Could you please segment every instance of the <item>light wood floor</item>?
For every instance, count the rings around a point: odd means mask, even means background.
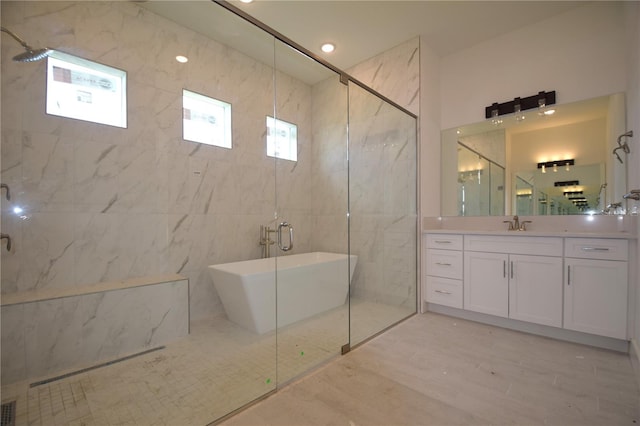
[[[639,423],[639,393],[628,355],[503,329],[432,313],[414,316],[396,327],[224,422],[223,425],[345,425],[349,426],[382,425],[544,425],[631,425]]]

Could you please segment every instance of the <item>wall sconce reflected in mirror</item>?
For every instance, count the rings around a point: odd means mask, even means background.
[[[541,173],[546,173],[546,168],[552,168],[553,172],[558,172],[558,164],[562,165],[564,164],[566,171],[570,171],[570,166],[575,165],[575,159],[567,159],[565,160],[555,161],[543,162],[537,163],[537,169],[541,169]]]
[[[496,126],[499,126],[503,121],[502,119],[498,118],[499,112],[500,111],[496,108],[491,111],[491,116],[492,118],[491,123]]]
[[[514,112],[516,121],[519,122],[523,121],[525,118],[524,114],[522,114],[522,108],[521,101],[519,97],[518,97],[514,99]]]

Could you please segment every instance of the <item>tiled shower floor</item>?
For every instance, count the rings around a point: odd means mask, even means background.
[[[205,425],[274,389],[277,382],[282,384],[340,353],[341,346],[347,342],[348,305],[339,308],[284,328],[278,334],[270,333],[259,336],[223,319],[202,321],[192,325],[189,337],[168,345],[163,349],[124,361],[35,387],[29,389],[29,381],[2,387],[2,402],[17,400],[15,425]],[[359,342],[383,328],[408,316],[412,312],[404,308],[362,301],[351,303],[352,317],[352,342]],[[276,369],[276,338],[278,350],[278,365]]]

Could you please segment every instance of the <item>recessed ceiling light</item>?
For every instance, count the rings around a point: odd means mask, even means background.
[[[178,62],[183,63],[184,63],[188,62],[188,58],[184,56],[180,55],[179,55],[175,58]]]
[[[335,45],[331,43],[326,43],[321,46],[321,50],[326,53],[330,53],[334,51],[335,49]]]
[[[243,3],[250,3],[254,0],[239,0]]]

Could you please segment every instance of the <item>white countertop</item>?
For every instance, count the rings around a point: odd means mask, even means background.
[[[636,239],[636,236],[628,232],[618,231],[620,232],[582,232],[560,231],[519,231],[477,230],[455,229],[424,229],[422,234],[458,234],[481,235],[512,236],[548,237],[560,237],[583,238],[608,238],[631,239]]]

